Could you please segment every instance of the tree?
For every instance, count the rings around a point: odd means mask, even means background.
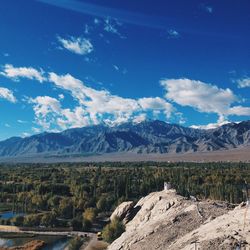
[[[24,221],[24,217],[22,216],[17,216],[13,218],[12,218],[11,222],[16,226],[22,226]]]
[[[32,215],[28,215],[24,217],[24,226],[32,227],[37,226],[41,225],[40,224],[40,215],[30,214]]]
[[[68,248],[70,249],[68,250],[76,250],[80,249],[80,248],[83,243],[83,239],[81,237],[77,236],[76,237],[70,240]]]
[[[61,196],[56,196],[58,195],[54,196],[53,196],[50,198],[49,199],[47,202],[49,206],[49,207],[54,208],[59,206],[61,198],[59,197]]]
[[[70,221],[72,222],[70,223],[72,228],[73,228],[74,231],[78,231],[82,230],[83,226],[81,218],[74,218]]]
[[[69,219],[72,218],[73,214],[73,204],[71,199],[69,198],[63,198],[60,202],[59,207],[59,211],[62,217],[67,218],[65,219]]]
[[[96,209],[94,208],[88,208],[84,211],[83,216],[84,220],[87,220],[91,222],[92,224],[94,220],[95,220],[96,216]]]
[[[97,209],[102,212],[102,211],[106,211],[107,206],[106,197],[104,197],[102,196],[98,201],[96,205]]]
[[[82,229],[84,231],[89,231],[90,230],[92,226],[92,222],[88,220],[83,219],[85,220],[83,220]]]
[[[56,225],[57,224],[56,215],[55,213],[51,212],[49,213],[47,213],[42,216],[40,224],[47,227],[51,226],[52,227]]]

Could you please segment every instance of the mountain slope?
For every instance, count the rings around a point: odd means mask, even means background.
[[[60,133],[44,133],[24,138],[14,137],[0,142],[0,157],[7,157],[45,155],[79,155],[100,154],[122,152],[147,153],[174,153],[197,152],[205,152],[226,149],[230,149],[250,145],[250,121],[246,121],[239,123],[230,123],[215,129],[207,130],[203,130],[183,127],[175,124],[170,124],[157,120],[155,121],[145,121],[137,124],[129,123],[123,124],[115,127],[111,127],[100,125],[66,130]]]

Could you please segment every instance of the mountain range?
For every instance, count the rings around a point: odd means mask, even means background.
[[[0,157],[16,157],[45,155],[48,156],[76,156],[97,155],[109,153],[120,153],[131,152],[139,154],[148,154],[152,153],[165,154],[176,154],[190,152],[204,152],[231,149],[250,145],[250,121],[245,121],[238,123],[228,123],[217,128],[208,130],[185,127],[175,124],[171,124],[157,120],[145,121],[139,123],[127,123],[113,127],[102,125],[97,125],[86,127],[69,129],[59,133],[43,133],[24,138],[18,137],[14,137],[0,142]]]

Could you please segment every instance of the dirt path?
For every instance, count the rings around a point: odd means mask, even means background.
[[[93,235],[88,243],[81,246],[80,250],[103,250],[107,248],[108,245],[109,244],[103,241],[97,240],[97,236],[95,235]]]

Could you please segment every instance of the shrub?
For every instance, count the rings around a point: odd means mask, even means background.
[[[82,230],[82,226],[83,227],[81,218],[74,218],[72,219],[70,224],[74,231],[78,231]]]
[[[77,236],[76,237],[70,240],[68,249],[71,250],[79,250],[84,241],[81,237]]]
[[[104,240],[110,243],[112,242],[116,239],[125,231],[125,227],[123,223],[116,218],[114,218],[109,224],[105,226],[102,233]]]
[[[12,224],[14,224],[16,226],[22,226],[24,221],[24,217],[22,216],[17,216],[11,219]]]

